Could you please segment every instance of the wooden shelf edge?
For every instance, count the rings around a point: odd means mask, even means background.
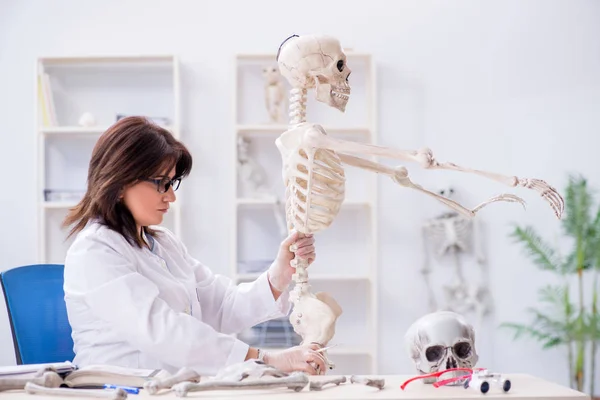
[[[42,127],[38,128],[38,131],[43,134],[48,135],[99,135],[106,131],[111,125],[102,125],[100,126],[85,127],[75,126],[66,126],[46,127]],[[161,125],[161,127],[172,132],[175,130],[174,126],[167,126]]]
[[[78,56],[39,57],[38,61],[46,65],[84,64],[85,63],[146,63],[169,62],[177,61],[177,56],[165,54],[147,55],[140,54],[138,55],[100,55]]]

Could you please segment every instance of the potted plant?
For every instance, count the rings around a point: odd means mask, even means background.
[[[540,342],[545,349],[559,347],[566,348],[569,371],[569,383],[572,388],[583,392],[586,378],[586,362],[589,362],[590,396],[594,396],[595,357],[600,336],[600,320],[597,307],[598,295],[598,273],[600,269],[600,209],[594,205],[593,192],[588,186],[587,180],[581,176],[570,176],[565,193],[565,214],[562,220],[562,230],[570,248],[567,254],[561,254],[557,247],[550,246],[532,226],[516,226],[510,235],[522,245],[528,257],[542,270],[556,274],[560,282],[556,285],[547,285],[539,290],[539,300],[545,307],[527,309],[532,318],[528,324],[506,323],[500,325],[514,330],[515,338],[527,336]],[[587,305],[584,300],[585,282],[590,282],[590,278],[592,283],[592,298]]]

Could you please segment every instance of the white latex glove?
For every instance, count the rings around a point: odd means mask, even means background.
[[[324,374],[326,370],[325,361],[322,355],[315,351],[321,347],[315,343],[308,345],[302,345],[289,348],[281,351],[273,352],[266,352],[263,361],[267,364],[275,367],[285,372],[301,371],[313,375],[317,375]]]
[[[307,259],[309,265],[315,260],[316,254],[315,255],[314,239],[312,234],[307,235],[299,239],[299,232],[293,231],[287,238],[282,241],[276,258],[269,268],[268,273],[269,281],[274,288],[281,292],[287,289],[295,272],[295,268],[291,266],[290,262],[295,258],[294,252],[290,251],[290,246],[294,244],[297,249],[296,255],[300,258]]]

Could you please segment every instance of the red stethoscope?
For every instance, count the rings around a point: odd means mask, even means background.
[[[467,373],[462,375],[434,382],[433,386],[437,388],[457,381],[461,381],[467,379],[471,379],[473,374],[479,371],[486,370],[486,368],[451,368],[453,369],[448,369],[418,376],[416,376],[405,381],[400,387],[402,390],[411,382],[419,379],[432,378],[437,378],[443,374],[455,371],[462,371]]]

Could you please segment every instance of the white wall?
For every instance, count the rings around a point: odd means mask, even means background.
[[[230,178],[233,166],[219,160],[229,142],[220,139],[233,133],[231,101],[233,57],[236,52],[273,52],[290,33],[328,33],[337,36],[344,46],[373,53],[378,65],[380,144],[401,148],[432,147],[438,158],[492,171],[542,178],[563,190],[568,172],[581,172],[600,189],[600,165],[596,155],[600,122],[600,1],[434,1],[430,0],[347,2],[304,1],[292,11],[283,11],[281,1],[87,1],[0,1],[0,169],[4,175],[0,201],[0,270],[35,261],[34,106],[34,62],[37,56],[50,55],[132,53],[177,53],[183,62],[185,140],[195,154],[195,169],[188,181],[186,216],[196,224],[184,227],[184,238],[193,253],[218,272],[228,272],[228,222],[222,222],[212,210],[229,191],[218,182]],[[482,365],[496,370],[533,373],[566,385],[567,373],[564,354],[559,350],[542,351],[537,344],[526,341],[513,341],[510,334],[495,327],[506,320],[525,321],[524,307],[536,304],[536,289],[551,278],[537,271],[507,236],[512,222],[528,223],[551,237],[560,235],[560,226],[547,204],[531,191],[510,190],[528,200],[527,213],[515,205],[496,204],[479,213],[485,225],[495,309],[478,338]],[[440,209],[435,203],[384,178],[380,182],[380,373],[413,373],[400,341],[409,324],[426,311],[422,285],[417,269],[422,261],[417,225]],[[434,189],[449,181],[461,190],[469,207],[509,188],[466,175],[420,171],[416,165],[408,165],[414,180]],[[0,316],[0,365],[14,363],[6,316]],[[206,195],[208,187],[214,192],[214,198]],[[224,227],[211,233],[212,226]]]

